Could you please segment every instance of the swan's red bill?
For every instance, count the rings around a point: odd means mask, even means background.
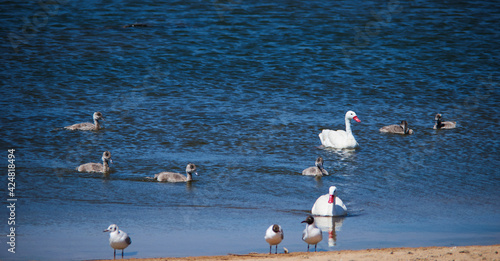
[[[331,204],[334,202],[334,195],[330,195],[329,198],[329,199],[328,203]]]
[[[357,122],[361,122],[359,118],[356,116],[354,116],[353,119]]]

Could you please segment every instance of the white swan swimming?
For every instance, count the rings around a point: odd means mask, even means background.
[[[115,224],[111,224],[107,229],[102,232],[110,232],[110,237],[109,239],[110,245],[114,250],[114,258],[116,258],[116,249],[122,250],[122,260],[124,253],[124,249],[128,247],[131,243],[131,239],[126,233],[121,230],[119,230],[117,225]]]
[[[345,216],[347,213],[347,209],[346,207],[340,198],[336,196],[337,192],[335,185],[329,188],[329,194],[321,195],[316,201],[311,210],[311,214],[319,216]]]
[[[265,238],[266,242],[268,242],[270,246],[270,249],[269,254],[271,254],[272,246],[275,245],[276,245],[276,252],[275,252],[277,255],[277,247],[279,243],[283,240],[284,236],[283,230],[282,229],[280,225],[274,224],[275,225],[271,225],[266,231]]]
[[[353,119],[358,122],[361,122],[354,111],[348,111],[345,115],[345,122],[346,130],[339,130],[335,131],[327,129],[324,129],[319,135],[322,145],[326,147],[331,147],[339,149],[352,149],[358,147],[359,145],[352,134],[350,121]]]

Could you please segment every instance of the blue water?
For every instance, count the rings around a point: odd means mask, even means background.
[[[302,223],[316,199],[334,185],[349,210],[347,218],[322,221],[336,226],[330,242],[326,230],[319,251],[410,246],[445,246],[500,243],[499,71],[500,65],[500,7],[496,1],[215,1],[62,1],[49,3],[2,1],[0,93],[1,113],[0,143],[4,159],[0,190],[4,204],[0,212],[0,233],[8,235],[7,149],[15,149],[16,163],[16,254],[8,253],[7,236],[0,242],[0,260],[71,260],[112,258],[107,234],[101,232],[113,222],[130,235],[133,243],[124,251],[127,258],[267,252],[269,247],[262,237],[269,224],[278,223],[286,230],[282,246],[293,252],[307,250],[301,238]],[[354,109],[362,123],[353,122],[353,132],[361,147],[353,151],[322,150],[318,135],[322,129],[343,129],[345,111]],[[157,183],[144,178],[162,171],[183,171],[188,161],[197,164],[199,176],[190,185]],[[110,176],[79,173],[74,169],[85,162],[99,162],[103,151],[110,150],[114,162]],[[65,131],[64,126],[91,120],[94,110],[105,114],[104,129],[97,132]],[[313,166],[316,156],[322,156],[330,176],[319,179],[299,175],[304,168]],[[409,136],[380,134],[378,129],[405,119],[416,134]],[[453,130],[432,130],[434,116],[438,112],[459,125]],[[122,27],[139,22],[149,27]]]

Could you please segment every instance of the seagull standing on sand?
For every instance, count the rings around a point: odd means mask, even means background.
[[[300,223],[307,223],[306,227],[303,232],[302,236],[302,240],[306,242],[308,244],[307,251],[308,253],[309,251],[309,245],[315,245],[315,253],[317,248],[317,244],[322,240],[322,233],[321,229],[317,227],[314,223],[314,218],[310,214],[305,220]]]
[[[277,255],[277,247],[279,243],[283,240],[284,236],[283,230],[282,229],[280,225],[275,224],[273,225],[272,225],[266,230],[265,239],[270,245],[270,249],[269,254],[271,254],[272,246],[275,245],[276,245],[276,252],[275,252]]]
[[[116,249],[121,249],[122,251],[122,258],[123,260],[124,253],[124,249],[128,247],[131,243],[131,239],[126,233],[121,230],[119,230],[117,225],[115,224],[111,224],[107,229],[102,232],[110,232],[110,237],[109,239],[110,245],[114,250],[114,258],[116,258]]]

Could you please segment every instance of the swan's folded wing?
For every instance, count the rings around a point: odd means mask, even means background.
[[[325,147],[327,147],[342,148],[343,144],[341,143],[343,142],[347,139],[347,135],[345,131],[341,130],[334,131],[332,130],[324,129],[320,135],[320,139]]]
[[[329,196],[330,195],[326,194],[319,197],[314,204],[311,210],[311,212],[313,215],[324,216],[328,215],[328,204],[327,204]]]

